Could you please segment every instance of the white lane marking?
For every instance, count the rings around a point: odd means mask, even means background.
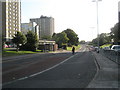
[[[33,77],[37,75],[41,74],[54,68],[67,61],[77,55],[78,55],[78,53],[70,57],[59,63],[47,69],[37,73],[33,74],[29,76],[17,79],[13,81],[2,84],[3,86],[9,84],[14,83],[14,82],[26,79],[30,77]]]

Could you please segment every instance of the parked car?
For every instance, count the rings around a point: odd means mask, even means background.
[[[8,45],[6,44],[5,43],[4,48],[8,48]]]
[[[114,45],[111,47],[111,51],[112,50],[116,52],[120,52],[120,45]]]
[[[91,51],[95,51],[95,49],[92,45],[89,49]]]

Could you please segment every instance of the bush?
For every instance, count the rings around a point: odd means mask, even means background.
[[[67,45],[62,45],[62,48],[66,50],[67,50]]]
[[[32,45],[28,43],[27,44],[20,46],[20,50],[32,51],[36,51],[36,46]]]

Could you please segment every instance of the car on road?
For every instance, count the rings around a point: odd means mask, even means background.
[[[114,45],[111,47],[111,51],[112,50],[116,52],[120,52],[120,45]]]

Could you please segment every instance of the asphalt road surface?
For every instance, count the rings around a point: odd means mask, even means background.
[[[44,69],[42,69],[38,68],[42,71],[36,71],[37,72],[26,74],[30,76],[28,76],[23,78],[18,75],[19,77],[17,79],[13,80],[8,78],[8,80],[5,79],[6,78],[13,75],[9,74],[9,73],[13,72],[18,71],[22,73],[24,72],[18,70],[24,69],[25,71],[25,65],[23,67],[15,69],[11,70],[13,69],[7,71],[7,69],[3,71],[5,71],[3,77],[4,77],[5,81],[4,85],[3,83],[3,88],[84,88],[88,86],[88,85],[93,79],[97,71],[97,67],[95,63],[95,59],[91,52],[84,46],[83,46],[81,50],[74,55],[73,55],[70,53],[59,53],[52,56],[52,54],[44,55],[46,57],[38,56],[36,57],[38,58],[32,57],[27,59],[31,59],[30,61],[32,62],[33,58],[36,59],[36,63],[40,63],[40,61],[37,59],[41,58],[41,62],[42,64],[42,60],[44,61],[46,60],[47,62],[47,58],[45,60],[43,59],[42,58],[49,57],[50,60],[54,59],[55,61],[50,61],[55,64],[48,63],[51,64],[46,67],[43,66]],[[13,62],[11,62],[4,64],[4,68],[10,67],[10,65],[9,63],[13,63]],[[19,66],[18,61],[20,62],[22,63],[23,62],[18,60],[15,62],[14,63],[14,65],[18,64]],[[31,70],[28,72],[33,71],[32,67]],[[58,58],[58,62],[54,63],[57,60]],[[27,65],[31,64],[31,63],[27,64]],[[30,67],[28,66],[26,66],[26,67]],[[35,68],[33,69],[35,70]],[[26,75],[25,73],[24,75]]]

